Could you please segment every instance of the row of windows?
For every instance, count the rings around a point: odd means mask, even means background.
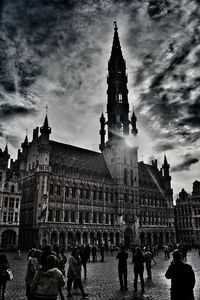
[[[167,220],[168,222],[167,218],[163,217],[147,217],[141,216],[140,219],[139,224],[140,222],[140,226],[145,225],[167,225]]]
[[[79,198],[81,199],[85,199],[90,200],[92,196],[93,198],[91,199],[96,200],[103,200],[103,191],[100,190],[100,191],[93,190],[93,193],[91,193],[91,190],[87,189],[79,189]],[[56,185],[50,184],[49,193],[52,197],[54,195],[61,196],[61,187],[60,185]],[[65,198],[71,198],[69,197],[76,198],[77,194],[77,189],[74,187],[71,188],[67,187],[65,189]],[[112,202],[118,198],[118,194],[116,192],[115,194],[113,193],[105,192],[105,201],[108,202]],[[133,195],[124,194],[124,201],[127,202],[128,202],[129,199],[131,199],[131,203],[132,201],[133,203],[134,197]]]
[[[157,197],[158,196],[152,197],[154,196],[146,196],[144,195],[140,197],[139,204],[142,205],[146,206],[161,207],[167,207],[167,204],[165,200]]]
[[[88,223],[103,223],[103,213],[94,213],[92,214],[88,212],[79,212],[78,218],[79,224]],[[62,211],[60,210],[53,211],[52,209],[49,209],[48,217],[48,221],[53,221],[60,222],[62,221]],[[76,222],[76,212],[74,211],[64,211],[64,222],[72,222],[72,223]],[[106,214],[105,217],[105,224],[109,224],[113,225],[115,221],[115,215],[113,214]]]
[[[182,215],[187,215],[187,214],[191,215],[192,214],[191,207],[189,206],[182,206],[180,207],[176,207],[177,213],[177,214]],[[196,212],[199,212],[200,215],[200,209]]]
[[[15,201],[15,198],[11,198],[5,197],[4,202],[4,208],[17,209],[19,208],[19,199],[18,197]]]
[[[4,212],[3,215],[3,222],[7,222],[10,223],[14,222],[18,222],[18,213],[8,212]]]

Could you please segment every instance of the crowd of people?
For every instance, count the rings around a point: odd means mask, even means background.
[[[79,288],[83,299],[89,296],[85,291],[82,282],[81,271],[82,267],[85,280],[87,277],[87,264],[92,256],[92,262],[97,262],[97,254],[100,253],[100,261],[104,263],[104,253],[106,249],[103,244],[98,245],[83,245],[74,247],[68,259],[65,253],[64,247],[60,249],[56,244],[54,247],[47,245],[41,249],[32,248],[28,253],[26,275],[25,274],[26,294],[27,300],[57,300],[59,295],[61,300],[64,300],[63,289],[66,280],[67,296],[68,298],[72,297],[71,292],[72,287]],[[195,283],[195,275],[191,266],[185,263],[187,259],[187,253],[190,248],[185,244],[181,243],[177,245],[165,245],[162,247],[164,255],[164,259],[170,259],[170,253],[172,253],[172,260],[165,275],[166,279],[171,279],[171,300],[194,300],[194,296],[193,291]],[[134,291],[137,292],[138,288],[138,278],[140,278],[141,290],[142,294],[145,290],[144,271],[146,266],[147,280],[152,280],[152,263],[156,264],[155,258],[159,251],[159,247],[156,245],[152,247],[148,246],[140,247],[136,245],[131,246],[132,258],[132,262],[134,265]],[[120,292],[124,292],[128,290],[128,285],[127,281],[128,273],[127,263],[128,259],[128,252],[123,244],[117,251],[116,259],[118,260],[118,272],[120,288]],[[11,279],[11,272],[8,260],[5,254],[1,252],[0,257],[0,299],[4,300],[7,281]],[[113,244],[110,248],[110,254],[113,256],[114,249]],[[68,260],[68,267],[66,271],[66,264]]]

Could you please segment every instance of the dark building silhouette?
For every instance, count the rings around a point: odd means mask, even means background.
[[[177,241],[180,242],[185,242],[185,243],[200,245],[200,182],[198,181],[194,181],[193,185],[193,189],[191,194],[187,193],[183,188],[178,197],[176,201],[175,212],[176,227],[177,235]]]
[[[138,161],[138,148],[135,142],[137,137],[138,130],[136,125],[137,119],[134,112],[129,116],[129,108],[126,67],[126,63],[123,57],[116,24],[115,23],[112,51],[108,64],[107,91],[107,121],[102,112],[100,119],[100,147],[101,153],[50,140],[51,130],[46,116],[42,128],[34,128],[32,141],[28,142],[27,135],[18,154],[17,164],[20,177],[19,182],[22,194],[20,224],[20,243],[25,247],[43,245],[47,243],[56,244],[63,246],[73,243],[99,243],[119,245],[122,241],[129,247],[134,243],[147,244],[161,244],[175,241],[173,194],[171,187],[171,178],[169,174],[169,165],[165,155],[162,169],[158,169],[156,160],[150,165]],[[132,137],[133,143],[131,148],[126,142],[127,137]]]

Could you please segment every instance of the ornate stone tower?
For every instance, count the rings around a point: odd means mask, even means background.
[[[115,21],[113,44],[110,58],[108,64],[108,73],[107,82],[108,86],[107,93],[108,96],[107,101],[107,109],[108,119],[106,123],[103,113],[101,116],[100,121],[101,127],[100,132],[101,142],[99,146],[100,150],[102,151],[108,167],[113,178],[117,184],[121,184],[133,186],[138,186],[138,168],[137,147],[135,142],[137,133],[136,123],[137,119],[133,111],[131,121],[129,118],[129,108],[127,84],[126,63],[123,57],[119,39],[117,26]],[[130,131],[129,128],[131,124],[132,126],[131,134],[132,132],[131,148],[127,143],[127,138],[131,139]],[[105,142],[105,124],[108,128],[107,133],[107,142]]]

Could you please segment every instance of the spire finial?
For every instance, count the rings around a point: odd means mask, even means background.
[[[114,22],[113,20],[114,28],[116,31],[118,29],[117,24],[117,20],[115,20]]]
[[[6,134],[6,147],[8,143],[8,136]]]
[[[45,108],[46,110],[46,117],[48,114],[48,103]]]

